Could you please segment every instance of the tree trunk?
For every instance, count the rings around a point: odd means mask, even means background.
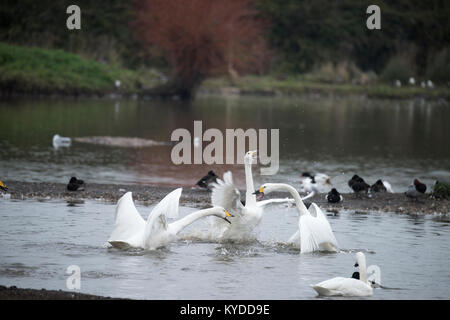
[[[170,98],[177,97],[182,100],[190,100],[194,98],[196,91],[200,85],[204,78],[201,74],[196,74],[188,77],[176,76],[172,78],[167,82],[159,86],[146,90],[143,94],[157,97],[162,98]]]

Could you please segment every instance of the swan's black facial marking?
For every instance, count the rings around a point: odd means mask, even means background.
[[[1,180],[0,182],[0,190],[7,191],[8,189]]]
[[[229,217],[233,217],[235,216],[231,214],[226,211],[225,212],[226,217],[222,218],[229,223],[230,224],[232,223],[226,218]]]
[[[256,200],[260,201],[260,200],[264,198],[264,187],[259,188],[261,189],[255,191],[253,194],[256,195]]]
[[[265,187],[261,187],[252,194],[259,196],[257,195],[260,195],[264,196],[264,191]]]

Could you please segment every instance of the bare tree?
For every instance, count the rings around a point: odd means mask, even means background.
[[[151,93],[163,96],[171,96],[176,95],[182,98],[191,98],[202,81],[207,77],[226,74],[236,78],[240,73],[251,72],[257,72],[264,68],[268,56],[266,44],[263,35],[265,24],[258,16],[251,0],[137,0],[135,9],[137,17],[135,28],[140,38],[146,43],[162,49],[172,67],[172,73],[169,81],[164,85],[153,89]]]

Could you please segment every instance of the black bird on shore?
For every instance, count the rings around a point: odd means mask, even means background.
[[[380,179],[376,181],[370,188],[372,192],[386,192],[387,190],[381,179]]]
[[[332,189],[326,196],[327,201],[330,203],[337,203],[343,200],[343,198],[338,191],[334,188],[332,188]]]
[[[0,181],[0,190],[5,191],[5,193],[8,189],[2,181]]]
[[[407,191],[405,193],[406,196],[412,198],[416,199],[421,196],[425,194],[427,188],[425,184],[421,183],[418,179],[414,179],[413,184],[409,186]]]
[[[196,184],[198,186],[205,189],[209,189],[211,186],[211,184],[217,182],[217,180],[218,176],[211,170],[212,171],[209,171],[207,175],[201,178]]]
[[[71,177],[71,178],[67,186],[67,190],[70,191],[83,191],[84,189],[84,181],[76,178],[77,177]]]
[[[349,187],[356,193],[363,191],[366,193],[367,193],[370,187],[370,185],[366,183],[363,179],[357,175],[354,175],[348,182]]]

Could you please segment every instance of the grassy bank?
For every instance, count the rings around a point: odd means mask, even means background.
[[[59,50],[49,50],[38,48],[30,48],[0,43],[0,94],[39,95],[106,95],[114,93],[127,94],[138,94],[160,83],[158,71],[153,70],[131,70],[86,59],[78,55]],[[270,76],[245,76],[232,81],[228,78],[216,78],[205,81],[199,91],[220,94],[291,95],[297,95],[308,94],[365,95],[369,97],[404,99],[416,97],[422,97],[428,99],[435,99],[442,98],[450,101],[450,87],[423,88],[416,86],[403,86],[399,88],[391,85],[374,83],[366,85],[358,85],[347,83],[329,83],[315,80],[307,76],[287,77],[281,79]],[[120,87],[115,86],[116,80],[120,80]]]
[[[232,81],[222,78],[206,80],[201,89],[205,92],[220,93],[247,94],[276,95],[298,95],[315,93],[320,94],[353,95],[365,95],[369,97],[376,98],[406,99],[410,98],[421,97],[428,99],[450,99],[450,88],[445,87],[425,88],[418,86],[408,86],[397,87],[380,83],[364,85],[359,85],[347,83],[338,84],[334,83],[315,82],[307,79],[297,78],[289,78],[280,80],[270,76],[260,77],[248,76]]]
[[[115,92],[136,93],[143,87],[147,86],[155,80],[133,71],[114,66],[99,63],[91,60],[85,59],[78,55],[59,50],[49,50],[38,48],[30,48],[0,43],[0,91],[4,94],[12,93],[17,94],[65,94],[69,95],[86,94],[106,94]],[[120,80],[121,84],[118,89],[115,85],[115,80]]]

